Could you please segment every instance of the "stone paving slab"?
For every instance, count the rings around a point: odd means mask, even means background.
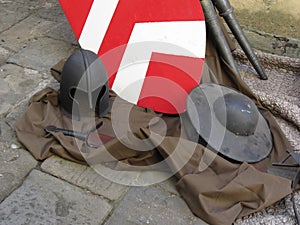
[[[20,67],[20,66],[9,64],[4,64],[0,69],[0,77],[1,81],[0,86],[0,117],[13,107],[16,103],[23,99],[38,85],[42,78],[42,75],[37,71]]]
[[[9,110],[5,116],[4,121],[7,124],[13,129],[14,129],[17,119],[20,118],[27,108],[29,99],[36,93],[41,90],[48,86],[53,88],[58,89],[57,86],[58,84],[56,80],[53,80],[55,79],[49,76],[51,75],[45,75],[51,78],[49,79],[41,80],[37,86],[19,102],[18,102]]]
[[[13,53],[12,52],[0,46],[0,66],[4,64],[9,56]]]
[[[5,142],[18,143],[17,136],[16,138],[15,130],[11,127],[3,120],[1,120],[0,123],[0,142]]]
[[[176,188],[176,184],[178,180],[175,176],[173,176],[171,177],[167,180],[156,185],[154,185],[158,188],[164,190],[162,191],[166,191],[172,194],[178,195],[178,196],[180,195]]]
[[[54,25],[50,27],[49,28],[48,32],[45,33],[45,36],[55,39],[60,40],[62,40],[69,44],[76,46],[78,46],[79,45],[77,40],[67,20],[63,20],[62,22],[56,22],[55,25]]]
[[[29,68],[40,71],[49,71],[52,66],[62,59],[70,56],[73,51],[73,47],[63,41],[56,40],[45,37],[47,38],[42,38],[35,40],[31,42],[23,49],[22,49],[7,60],[8,63],[12,63],[27,68]]]
[[[181,198],[176,195],[163,191],[153,186],[148,187],[137,187],[131,188],[120,204],[118,205],[105,225],[115,225],[119,224],[126,225],[142,225],[146,224],[161,225],[186,225],[190,224],[197,225],[205,225],[206,223],[201,220],[193,215],[189,209],[186,204]]]
[[[105,197],[111,200],[116,200],[120,198],[128,189],[128,187],[118,184],[114,183],[104,178],[93,170],[93,169],[87,166],[82,165],[68,161],[56,156],[47,159],[41,166],[44,171],[53,175],[69,182],[75,185],[86,189],[94,193]]]
[[[54,39],[62,40],[73,45],[79,45],[77,40],[67,19],[58,1],[56,0],[52,0],[49,2],[48,0],[48,5],[40,10],[38,10],[36,15],[46,20],[53,21],[55,22],[49,29],[45,34],[48,37],[50,37]]]
[[[17,145],[6,142],[4,143],[0,143],[0,202],[5,198],[15,189],[21,184],[23,180],[28,174],[31,170],[37,166],[37,162],[27,151],[20,148]]]
[[[11,110],[8,111],[3,121],[8,127],[14,130],[15,130],[15,124],[18,118],[24,113],[27,108],[28,104],[28,99],[25,99],[21,102],[20,102],[14,106]],[[5,126],[4,127],[5,129]],[[9,130],[8,131],[9,133]]]
[[[9,0],[1,0],[4,2],[8,2],[10,3],[15,2],[19,4],[20,4],[21,7],[30,11],[30,13],[34,13],[35,11],[47,6],[49,3],[54,1],[56,0],[13,0],[15,1]]]
[[[43,1],[45,2],[41,8],[37,11],[37,15],[42,18],[53,21],[57,22],[61,22],[65,20],[66,20],[64,13],[60,5],[58,0],[46,0],[48,1]]]
[[[0,225],[36,224],[51,225],[55,224],[58,225],[98,225],[102,223],[113,207],[100,197],[83,190],[37,170],[33,170],[30,174],[21,187],[3,201],[0,207]]]
[[[53,21],[49,21],[41,18],[35,15],[30,15],[30,16],[13,26],[9,29],[1,33],[1,45],[12,50],[16,52],[20,50],[21,48],[25,48],[27,44],[31,42],[35,39],[41,37],[46,33],[48,32],[51,27],[55,24]]]
[[[29,9],[26,7],[25,7],[20,3],[16,1],[4,0],[0,0],[0,16],[1,20],[0,27],[0,32],[1,32],[9,28],[23,19],[27,17],[30,13]],[[6,18],[4,19],[2,21],[2,18]]]

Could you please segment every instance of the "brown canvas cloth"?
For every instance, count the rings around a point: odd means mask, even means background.
[[[237,164],[232,163],[217,155],[203,146],[197,145],[192,158],[188,151],[182,151],[177,155],[172,155],[173,160],[168,164],[173,171],[178,171],[179,163],[180,159],[191,158],[187,164],[176,174],[180,178],[176,186],[178,190],[193,212],[201,218],[211,224],[232,224],[236,218],[240,218],[253,212],[264,208],[284,197],[291,192],[290,184],[289,180],[258,171],[254,166],[247,163]],[[170,151],[174,142],[174,138],[170,138],[158,147],[158,151],[167,158],[173,153]],[[183,149],[190,149],[194,147],[194,143],[184,139],[181,144]]]
[[[23,144],[32,154],[36,159],[41,160],[45,159],[54,154],[58,155],[66,159],[81,163],[86,163],[85,159],[80,151],[84,144],[84,142],[65,135],[61,133],[46,134],[45,130],[43,129],[50,125],[69,130],[75,130],[85,132],[92,128],[94,121],[76,121],[64,115],[61,111],[58,104],[58,92],[50,88],[45,88],[45,89],[37,93],[30,99],[28,109],[20,119],[16,122],[16,132],[19,139]],[[102,134],[113,138],[115,138],[108,143],[107,142],[109,153],[114,156],[116,160],[125,161],[129,162],[129,164],[139,164],[143,165],[151,164],[162,159],[160,155],[154,150],[145,152],[131,150],[118,141],[111,122],[110,114],[101,119],[103,122],[103,126],[98,130]],[[147,127],[150,120],[157,116],[152,110],[140,108],[126,102],[119,98],[118,99],[117,107],[122,111],[122,107],[131,106],[131,116],[135,119],[130,119],[130,127],[133,133],[143,127]],[[110,95],[111,105],[115,100],[116,96],[111,90]],[[120,122],[122,123],[123,118],[120,118]]]
[[[211,224],[230,224],[236,219],[270,205],[291,193],[290,180],[264,173],[271,162],[278,162],[284,158],[287,149],[292,149],[270,112],[261,105],[251,91],[238,75],[234,74],[230,67],[224,62],[208,38],[206,56],[206,62],[211,70],[202,79],[206,82],[216,82],[238,90],[252,98],[268,122],[274,139],[274,144],[271,155],[267,159],[252,165],[246,163],[240,164],[234,164],[213,153],[201,145],[178,136],[185,137],[184,131],[181,131],[181,125],[179,116],[161,115],[150,110],[132,106],[130,124],[135,137],[142,139],[148,138],[151,134],[149,127],[149,122],[154,117],[161,117],[168,126],[167,135],[159,146],[155,136],[150,139],[148,145],[157,146],[149,151],[136,151],[127,147],[115,137],[115,133],[112,128],[110,114],[102,119],[104,123],[99,132],[114,138],[105,144],[106,152],[93,151],[88,153],[87,160],[102,161],[118,160],[126,164],[138,166],[152,165],[166,158],[168,168],[176,172],[178,179],[177,188],[193,212],[202,219]],[[16,122],[16,130],[18,138],[32,154],[35,158],[42,160],[54,154],[76,162],[86,163],[80,151],[84,144],[83,142],[75,142],[74,138],[68,137],[58,133],[51,135],[44,132],[44,126],[53,125],[67,129],[73,129],[72,121],[60,113],[57,97],[57,91],[47,88],[31,98],[28,108],[22,117]],[[116,104],[121,109],[129,104],[125,101],[116,101],[115,93],[111,92],[110,99],[112,104]],[[58,79],[63,62],[53,68],[52,72],[55,72]],[[90,125],[82,123],[77,126],[83,131],[88,129]],[[158,122],[152,126],[159,132],[161,124]],[[185,160],[189,161],[183,167],[180,162]],[[174,151],[179,147],[179,151]]]

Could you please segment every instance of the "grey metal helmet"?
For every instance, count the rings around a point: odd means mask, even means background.
[[[107,73],[104,65],[99,57],[94,52],[87,50],[81,49],[76,51],[69,57],[64,65],[61,76],[60,85],[60,92],[58,98],[61,110],[66,115],[74,118],[78,120],[82,117],[94,115],[101,117],[108,113],[109,109],[109,90]]]
[[[240,162],[246,162],[253,163],[265,159],[270,153],[273,146],[272,136],[267,122],[259,111],[254,103],[250,98],[235,90],[221,85],[210,83],[204,83],[193,89],[189,94],[187,101],[187,113],[193,128],[198,135],[206,142],[209,147],[227,158]]]
[[[229,93],[219,97],[213,104],[213,109],[217,118],[221,124],[234,134],[239,135],[246,136],[253,135],[255,131],[259,117],[259,112],[257,108],[253,102],[246,96],[236,92],[232,93]]]

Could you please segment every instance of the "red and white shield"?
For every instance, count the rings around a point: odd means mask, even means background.
[[[109,86],[122,98],[139,106],[152,109],[159,112],[172,114],[183,113],[186,109],[186,98],[191,89],[197,86],[200,82],[205,55],[206,39],[206,31],[203,11],[199,0],[91,0],[59,0],[69,22],[82,48],[90,50],[98,54],[103,61],[109,75]]]

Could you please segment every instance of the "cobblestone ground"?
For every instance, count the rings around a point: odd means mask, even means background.
[[[36,161],[20,144],[15,136],[14,127],[15,121],[25,110],[29,99],[33,94],[47,86],[57,88],[58,84],[50,75],[49,69],[61,59],[69,56],[77,46],[75,38],[57,1],[51,0],[0,0],[0,79],[0,203],[0,225],[39,224],[102,224],[106,225],[125,224],[156,224],[160,225],[173,224],[206,224],[201,220],[193,215],[174,187],[176,181],[173,177],[162,183],[142,188],[128,187],[113,183],[101,177],[89,167],[73,163],[54,156],[42,162]],[[271,107],[276,107],[278,114],[278,120],[287,136],[296,150],[300,150],[299,135],[299,89],[300,79],[299,75],[268,70],[270,79],[266,82],[256,79],[249,66],[240,65],[244,79],[257,94]],[[295,224],[295,219],[292,207],[291,196],[288,197],[270,207],[245,218],[237,220],[235,225],[250,224]],[[300,211],[300,195],[296,193],[295,200]]]

